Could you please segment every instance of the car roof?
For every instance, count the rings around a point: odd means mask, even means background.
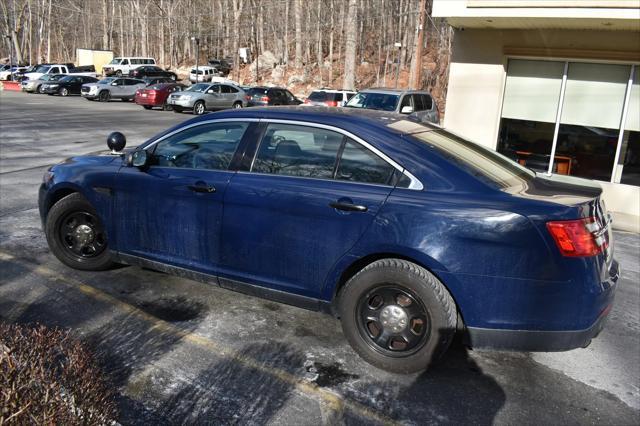
[[[205,121],[215,118],[221,119],[226,118],[269,119],[303,121],[334,126],[347,130],[361,127],[374,128],[378,131],[385,133],[404,134],[403,125],[397,125],[398,122],[404,121],[415,124],[421,124],[425,126],[425,131],[440,129],[439,126],[428,123],[418,123],[409,116],[388,112],[356,108],[331,108],[308,106],[274,106],[270,107],[258,107],[224,110],[203,116],[197,117],[183,124]],[[397,124],[390,126],[393,122]]]
[[[430,95],[429,91],[424,90],[408,89],[386,88],[369,88],[358,91],[360,93],[373,93],[394,94],[398,95],[403,94],[413,94],[413,93]]]

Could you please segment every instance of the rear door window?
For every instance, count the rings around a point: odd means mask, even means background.
[[[364,146],[350,139],[347,139],[337,167],[336,179],[363,183],[376,184],[391,185],[395,171],[394,167]]]
[[[334,175],[338,153],[343,140],[343,135],[333,131],[306,126],[282,124],[269,124],[260,145],[252,167],[252,172],[325,179],[332,179]]]
[[[431,110],[433,107],[433,100],[431,96],[429,95],[424,94],[420,95],[423,101],[424,107],[427,110]]]

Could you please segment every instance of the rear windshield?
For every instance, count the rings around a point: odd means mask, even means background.
[[[405,135],[428,145],[436,149],[446,158],[486,183],[499,188],[507,188],[522,184],[534,178],[536,174],[516,162],[492,150],[461,138],[443,130],[431,130],[415,122],[416,127],[423,127],[422,131],[405,133]]]
[[[387,111],[395,111],[400,96],[395,94],[375,93],[358,93],[350,99],[345,107],[360,108]]]
[[[268,91],[268,89],[266,88],[252,88],[247,91],[247,95],[250,96],[259,96],[266,95]]]

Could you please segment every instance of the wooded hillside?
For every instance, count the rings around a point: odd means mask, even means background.
[[[407,86],[415,55],[421,4],[426,9],[423,57],[415,64],[423,69],[421,80],[416,86],[441,92],[446,81],[451,34],[447,24],[430,18],[431,0],[4,0],[0,2],[3,39],[0,57],[9,57],[9,38],[13,42],[14,60],[26,63],[74,61],[76,47],[113,50],[116,55],[132,55],[151,56],[168,69],[194,65],[196,45],[191,38],[198,37],[201,64],[211,57],[237,59],[238,47],[248,47],[252,58],[267,53],[266,58],[273,58],[274,64],[261,64],[259,79],[268,78],[265,68],[283,64],[287,74],[311,75],[315,84],[338,87],[348,83],[352,71],[355,87],[384,86]],[[246,80],[251,75],[247,69],[245,75],[233,74]]]

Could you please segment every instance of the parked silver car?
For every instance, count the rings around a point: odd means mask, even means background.
[[[120,99],[124,101],[134,100],[136,91],[147,86],[147,82],[141,80],[130,78],[125,78],[109,77],[101,80],[95,83],[84,84],[81,89],[81,95],[89,100],[93,100],[97,99],[102,102],[106,102],[112,99]]]
[[[46,74],[37,79],[25,79],[21,81],[21,86],[22,91],[29,93],[43,93],[42,88],[43,84],[49,82],[56,81],[66,76],[65,74]]]
[[[415,116],[419,121],[439,124],[439,112],[435,101],[428,91],[376,88],[361,90],[346,103],[345,107],[370,109],[386,111]]]
[[[241,108],[246,106],[245,93],[242,89],[232,84],[210,83],[199,83],[189,87],[184,91],[176,92],[170,95],[168,102],[173,108],[174,112],[182,112],[186,110],[192,110],[194,114],[199,115],[203,114],[207,111],[231,108]]]

